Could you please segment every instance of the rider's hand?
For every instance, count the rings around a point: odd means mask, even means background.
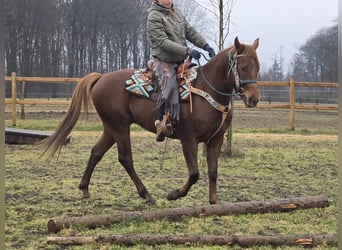
[[[198,58],[199,60],[201,56],[200,52],[194,49],[192,49],[188,48],[187,51],[187,55],[193,58],[198,60]]]
[[[214,49],[207,44],[206,44],[203,49],[207,51],[209,55],[210,58],[211,56],[211,58],[215,56],[215,52]]]

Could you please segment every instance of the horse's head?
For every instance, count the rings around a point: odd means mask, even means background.
[[[256,79],[260,67],[258,57],[256,51],[258,47],[259,43],[259,38],[256,39],[252,45],[240,44],[238,37],[236,37],[234,43],[234,49],[229,51],[230,63],[231,71],[233,72],[235,80],[235,90],[241,97],[247,107],[255,107],[259,101],[259,92]]]

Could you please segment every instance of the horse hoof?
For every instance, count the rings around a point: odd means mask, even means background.
[[[90,194],[88,190],[82,190],[83,193],[83,197],[81,198],[85,199],[89,199],[90,198]]]
[[[180,197],[179,195],[179,191],[178,189],[170,192],[169,193],[167,196],[167,200],[176,200]]]
[[[149,205],[156,205],[157,203],[155,199],[153,198],[148,198],[150,199],[146,199],[146,203]]]
[[[216,201],[210,201],[211,206],[212,205],[217,204],[223,204],[218,200],[214,200]]]

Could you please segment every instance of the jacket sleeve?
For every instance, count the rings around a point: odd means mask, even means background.
[[[159,47],[168,52],[179,55],[186,55],[186,47],[176,43],[169,39],[163,24],[162,17],[155,14],[150,14],[148,18],[147,25],[147,29],[152,46]]]

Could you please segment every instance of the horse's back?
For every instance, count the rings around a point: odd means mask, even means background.
[[[130,78],[130,76],[134,73],[134,69],[123,69],[125,70],[120,70],[106,73],[102,75],[102,76],[95,85],[92,90],[92,95],[94,100],[98,98],[103,98],[106,96],[121,95],[124,90],[125,86],[125,81]]]
[[[95,107],[102,120],[105,121],[109,119],[110,114],[121,113],[128,111],[123,109],[125,107],[124,103],[129,101],[127,99],[127,94],[124,87],[125,82],[130,76],[134,71],[133,69],[124,69],[126,70],[121,70],[110,72],[103,74],[101,78],[96,82],[91,91],[92,95],[92,99]]]
[[[142,97],[137,96],[125,89],[125,82],[133,75],[136,70],[134,69],[125,69],[121,70],[110,72],[103,75],[94,86],[92,90],[92,97],[95,108],[103,121],[108,124],[124,124],[129,125],[132,123],[136,123],[148,130],[154,131],[154,122],[156,110],[155,107],[155,102]]]

